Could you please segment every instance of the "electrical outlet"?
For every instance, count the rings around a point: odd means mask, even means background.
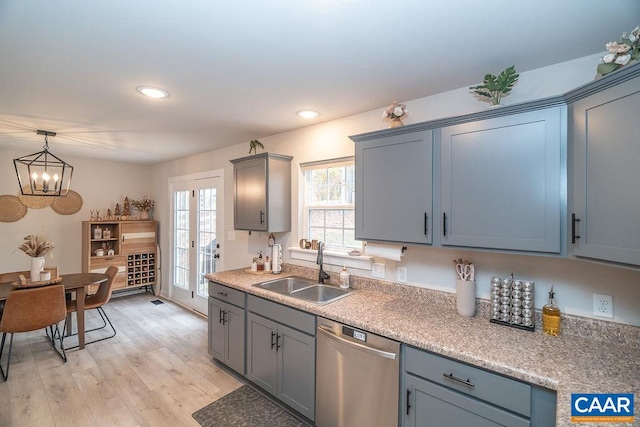
[[[397,270],[397,282],[402,283],[407,283],[407,267],[398,267]]]
[[[371,274],[373,278],[377,278],[384,279],[385,277],[385,264],[381,263],[372,263],[372,267]]]
[[[600,317],[613,318],[613,297],[609,295],[593,294],[593,315]]]

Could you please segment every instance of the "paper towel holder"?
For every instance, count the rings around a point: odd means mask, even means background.
[[[405,254],[403,253],[407,252],[408,248],[407,246],[402,246],[401,249],[402,254]],[[366,245],[369,243],[366,241],[365,240],[364,245],[363,252],[366,253]]]

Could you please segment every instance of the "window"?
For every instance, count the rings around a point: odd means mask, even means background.
[[[353,158],[344,158],[331,161],[309,163],[301,165],[304,178],[304,230],[305,239],[323,241],[327,247],[344,249],[361,248],[361,243],[355,240],[354,227],[354,187],[355,167]]]

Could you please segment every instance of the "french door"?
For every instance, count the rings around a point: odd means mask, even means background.
[[[172,203],[172,256],[171,299],[178,303],[207,315],[208,281],[204,275],[221,270],[223,261],[220,242],[222,236],[223,218],[223,179],[220,172],[219,176],[210,176],[172,182],[170,186]]]

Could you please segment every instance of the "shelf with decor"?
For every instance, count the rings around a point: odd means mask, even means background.
[[[156,252],[157,236],[157,221],[84,221],[82,237],[82,271],[103,273],[111,264],[119,268],[114,283],[114,291],[126,289],[144,288],[153,292],[157,276]]]

